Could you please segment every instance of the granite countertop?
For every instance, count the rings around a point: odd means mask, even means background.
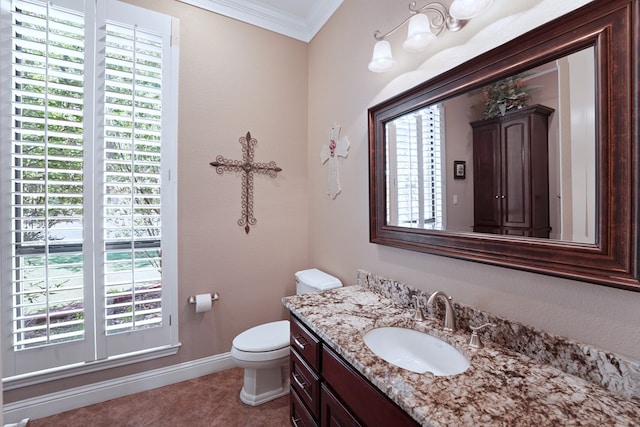
[[[428,317],[422,322],[413,321],[412,311],[375,292],[356,285],[318,293],[286,297],[282,300],[286,307],[347,361],[423,426],[490,425],[564,425],[606,425],[627,426],[640,425],[640,402],[615,395],[598,385],[536,361],[524,355],[485,341],[482,349],[471,348],[468,344],[470,334],[465,331],[447,332],[442,329],[442,319]],[[470,368],[462,374],[448,377],[437,377],[429,373],[419,374],[391,365],[377,356],[364,344],[363,335],[371,329],[385,326],[405,327],[425,332],[438,337],[460,350],[470,360]]]

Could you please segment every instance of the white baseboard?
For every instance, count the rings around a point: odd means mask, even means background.
[[[40,396],[3,405],[3,423],[15,423],[25,418],[36,419],[116,398],[195,378],[235,367],[229,352],[213,356],[141,373]]]

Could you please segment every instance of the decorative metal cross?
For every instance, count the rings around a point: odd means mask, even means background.
[[[220,155],[216,157],[216,161],[209,163],[214,166],[218,174],[222,174],[226,171],[243,172],[241,193],[242,203],[242,215],[237,222],[239,226],[243,226],[247,235],[250,230],[250,225],[254,225],[258,222],[253,216],[253,173],[265,174],[274,179],[281,170],[273,160],[268,163],[254,163],[254,148],[257,143],[256,139],[252,138],[250,132],[247,132],[246,136],[238,139],[242,147],[242,160],[229,160]]]

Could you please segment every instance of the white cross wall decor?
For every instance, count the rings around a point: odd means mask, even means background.
[[[320,153],[322,164],[324,164],[328,161],[329,170],[328,171],[328,181],[327,194],[334,199],[341,191],[338,168],[338,157],[346,158],[347,156],[350,145],[347,136],[340,138],[340,134],[341,126],[336,124],[331,129],[329,133],[329,143],[322,146]]]

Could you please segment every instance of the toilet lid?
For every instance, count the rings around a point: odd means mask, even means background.
[[[337,278],[317,269],[313,268],[313,269],[302,270],[295,273],[296,283],[300,282],[318,290],[318,291],[342,287],[342,282]]]
[[[236,349],[247,352],[260,352],[271,351],[283,348],[289,346],[289,334],[290,332],[288,320],[283,320],[260,325],[251,328],[243,332],[234,338],[233,345]]]

